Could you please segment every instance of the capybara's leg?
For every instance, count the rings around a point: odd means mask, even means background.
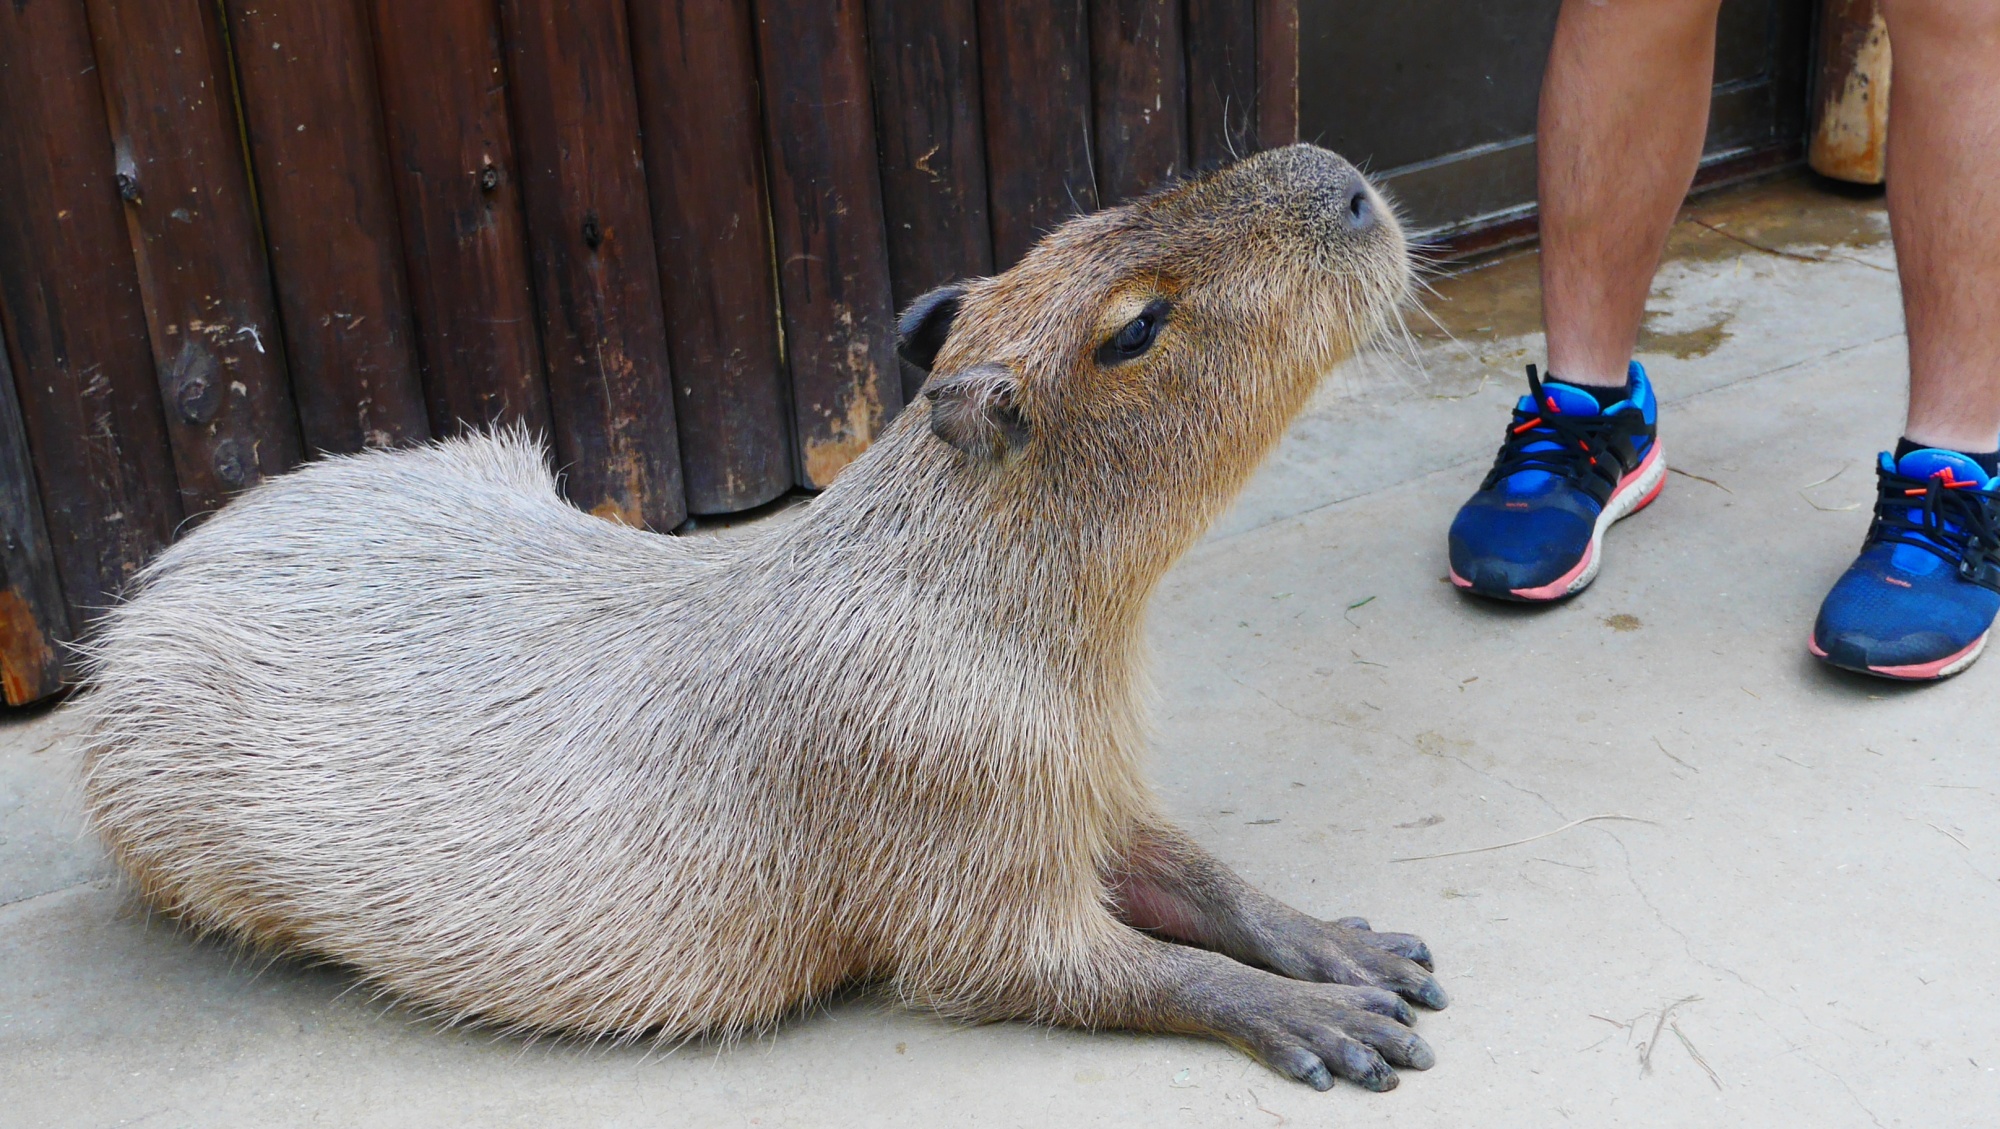
[[[1378,1092],[1397,1086],[1396,1066],[1428,1070],[1435,1058],[1425,1041],[1407,1026],[1413,1019],[1410,1007],[1393,993],[1382,989],[1293,980],[1243,964],[1220,954],[1163,941],[1108,921],[1099,944],[1062,968],[1033,971],[1006,1011],[1075,1025],[1206,1036],[1236,1045],[1279,1073],[1324,1090],[1339,1076]]]
[[[1162,822],[1136,828],[1120,866],[1109,878],[1121,919],[1138,929],[1203,946],[1295,979],[1389,989],[1424,1007],[1443,1008],[1449,1000],[1430,972],[1433,960],[1426,944],[1413,935],[1375,932],[1359,917],[1329,922],[1310,917],[1258,891],[1179,832]]]

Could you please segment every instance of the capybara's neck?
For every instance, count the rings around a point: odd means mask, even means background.
[[[918,594],[938,609],[940,621],[983,623],[1040,649],[1064,664],[1102,662],[1121,672],[1136,655],[1146,603],[1158,581],[1205,524],[1204,514],[1163,521],[1158,514],[1090,513],[1090,497],[1009,474],[1002,468],[964,465],[961,454],[932,436],[921,409],[912,409],[894,422],[867,453],[848,468],[779,538],[779,552],[803,566],[869,577]]]

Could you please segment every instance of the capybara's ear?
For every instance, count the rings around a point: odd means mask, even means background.
[[[1017,405],[1018,382],[1013,372],[998,364],[982,364],[932,383],[923,393],[930,404],[932,431],[941,439],[975,459],[996,460],[1025,443],[1028,434]]]
[[[955,283],[936,288],[918,297],[901,316],[897,325],[897,353],[903,360],[926,372],[931,371],[937,355],[948,335],[959,308],[960,300],[966,291],[963,285]]]

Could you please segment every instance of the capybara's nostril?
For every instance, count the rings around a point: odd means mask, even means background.
[[[1371,198],[1366,184],[1357,177],[1350,185],[1346,205],[1346,216],[1349,226],[1356,230],[1362,230],[1372,225],[1375,221],[1376,208]]]

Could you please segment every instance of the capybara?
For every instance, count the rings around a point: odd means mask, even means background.
[[[90,643],[82,785],[91,821],[148,902],[201,930],[342,965],[438,1019],[612,1039],[726,1036],[764,1027],[850,981],[884,981],[909,1002],[956,1017],[1194,1033],[1236,1043],[1279,1072],[1325,1089],[1337,1075],[1380,1090],[1433,1061],[1406,1001],[1445,1006],[1418,939],[1309,917],[1255,891],[1166,821],[1143,779],[1143,611],[1160,577],[1238,491],[1328,370],[1394,317],[1411,284],[1400,226],[1355,168],[1323,149],[1296,144],[1064,224],[1004,274],[944,287],[917,300],[899,323],[900,354],[929,373],[922,395],[798,517],[725,538],[681,538],[615,525],[566,505],[537,441],[511,431],[321,461],[247,491],[157,558]]]

